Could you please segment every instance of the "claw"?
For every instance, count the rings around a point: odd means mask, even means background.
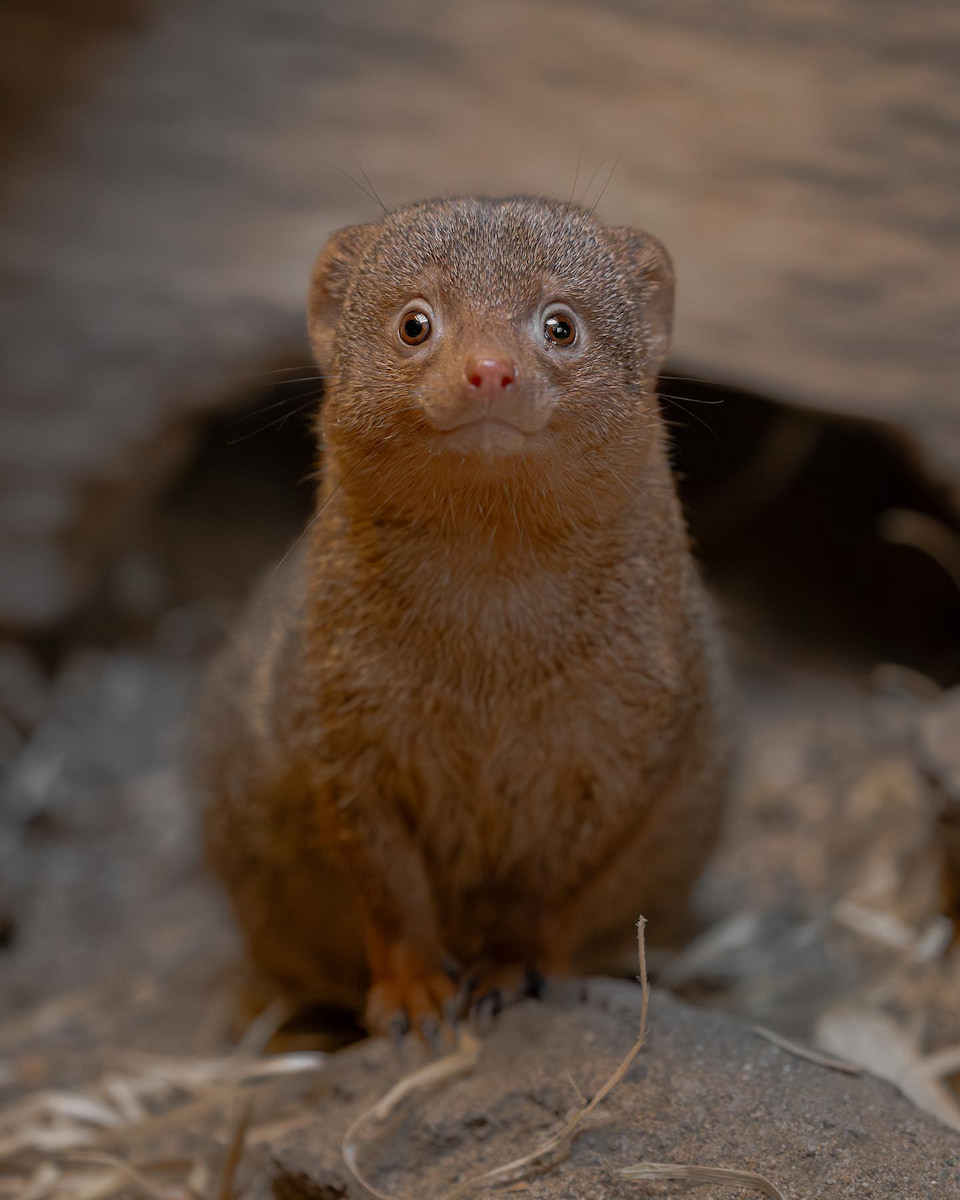
[[[488,969],[470,980],[464,992],[468,1010],[478,1021],[486,1023],[496,1018],[507,1007],[527,997],[541,999],[547,981],[541,972],[532,967],[518,964],[507,964]]]
[[[401,1047],[405,1036],[409,1031],[410,1026],[408,1018],[404,1012],[399,1011],[390,1018],[388,1029],[390,1039],[394,1047],[398,1052]]]
[[[441,1024],[437,1017],[430,1013],[420,1018],[417,1026],[418,1032],[424,1041],[435,1054],[440,1054],[445,1050]]]
[[[458,994],[448,998],[444,1004],[443,1014],[445,1023],[452,1033],[455,1043],[458,1039],[457,1032],[462,1005],[461,996]]]
[[[480,996],[474,1004],[474,1010],[479,1020],[492,1020],[498,1016],[503,1008],[503,996],[500,988],[494,988]]]

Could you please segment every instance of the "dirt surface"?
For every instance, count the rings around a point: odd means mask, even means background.
[[[531,1198],[628,1197],[681,1194],[682,1185],[644,1185],[618,1178],[618,1169],[643,1161],[724,1166],[759,1172],[775,1183],[790,1200],[819,1197],[952,1198],[960,1196],[960,1136],[915,1111],[888,1085],[870,1078],[856,1078],[807,1063],[758,1038],[739,1022],[697,1011],[659,993],[651,1005],[648,1042],[630,1071],[582,1128],[569,1159],[544,1177],[530,1179],[520,1193]],[[639,985],[590,983],[587,1002],[529,1003],[508,1013],[484,1039],[478,1069],[412,1102],[388,1127],[365,1131],[358,1156],[361,1168],[381,1191],[396,1197],[443,1196],[455,1183],[534,1150],[588,1097],[606,1081],[638,1034],[640,1005]],[[401,1072],[387,1045],[374,1043],[350,1051],[336,1064],[337,1084],[316,1103],[310,1124],[273,1144],[263,1176],[274,1176],[273,1195],[291,1197],[364,1196],[343,1165],[339,1147],[352,1121],[397,1082]],[[693,1193],[708,1200],[750,1195],[747,1190],[705,1186]]]
[[[705,0],[583,6],[562,0],[442,6],[425,23],[403,6],[372,0],[350,6],[295,0],[222,0],[123,5],[117,0],[109,37],[100,36],[104,4],[90,10],[88,38],[71,5],[45,24],[21,19],[25,63],[73,39],[71,86],[57,111],[34,69],[9,71],[14,97],[45,96],[43,134],[0,180],[0,348],[5,374],[0,414],[0,624],[41,629],[61,620],[94,585],[98,566],[151,496],[179,470],[195,443],[200,414],[234,405],[266,367],[304,363],[303,298],[311,259],[331,227],[377,217],[379,208],[337,170],[358,174],[356,156],[389,206],[431,194],[473,190],[598,197],[619,155],[598,211],[612,222],[642,223],[663,237],[677,261],[679,302],[674,373],[714,376],[805,406],[888,421],[905,432],[933,475],[954,487],[960,475],[957,226],[958,22],[954,6],[939,0],[909,7],[841,0],[770,7],[748,0],[720,7]]]

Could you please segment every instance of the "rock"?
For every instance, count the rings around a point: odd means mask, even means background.
[[[618,1177],[618,1169],[644,1161],[738,1168],[764,1174],[789,1197],[960,1198],[960,1136],[914,1108],[889,1085],[870,1077],[853,1077],[804,1061],[754,1035],[748,1026],[724,1016],[695,1010],[664,994],[653,993],[647,1043],[631,1069],[583,1126],[568,1160],[524,1185],[523,1195],[538,1200],[598,1196],[632,1198],[656,1193]],[[589,1098],[607,1080],[637,1035],[640,1009],[639,986],[591,980],[586,1004],[569,993],[545,1003],[530,1002],[504,1014],[484,1041],[476,1070],[412,1101],[386,1127],[359,1139],[359,1165],[382,1193],[405,1197],[441,1196],[457,1182],[535,1149],[581,1103],[576,1090]],[[294,1197],[365,1196],[344,1166],[339,1146],[351,1122],[396,1083],[401,1070],[388,1044],[370,1041],[334,1058],[312,1121],[268,1146],[270,1163],[262,1168],[257,1196]],[[743,1194],[708,1185],[694,1193],[705,1200]]]
[[[38,722],[43,712],[47,696],[47,686],[43,673],[33,656],[22,646],[12,643],[0,643],[0,720],[4,719],[11,724],[22,734],[28,733]]]
[[[960,687],[945,693],[924,716],[920,730],[920,747],[922,763],[948,803],[960,806]]]
[[[349,6],[303,0],[226,0],[152,7],[118,1],[93,52],[69,56],[74,93],[43,110],[47,139],[19,152],[0,199],[0,346],[5,378],[0,419],[0,626],[41,628],[63,620],[90,590],[100,564],[152,496],[183,468],[206,414],[235,403],[264,365],[304,363],[303,298],[311,257],[332,226],[376,217],[379,210],[337,172],[358,157],[389,205],[439,192],[524,190],[602,198],[601,212],[612,221],[642,222],[663,236],[676,257],[680,281],[677,338],[682,366],[813,408],[881,420],[902,429],[933,472],[955,486],[960,477],[960,423],[957,419],[959,275],[945,249],[956,241],[957,32],[946,0],[869,14],[853,0],[780,10],[748,0],[733,13],[706,0],[658,0],[638,13],[614,0],[589,7],[490,0],[482,6],[440,6],[427,23],[385,0]],[[68,31],[51,45],[78,41],[76,5],[60,5],[49,14]],[[610,146],[627,148],[616,172],[600,162]],[[9,55],[21,87],[47,92]]]
[[[921,760],[932,781],[940,802],[939,838],[944,864],[943,883],[945,912],[953,919],[956,929],[960,934],[960,688],[949,691],[926,715],[920,728],[920,748]]]
[[[194,804],[182,771],[197,668],[148,654],[85,651],[72,655],[51,685],[44,715],[0,779],[0,943],[7,913],[8,938],[18,935],[0,981],[0,1020],[6,1004],[15,996],[25,1003],[89,984],[113,972],[130,978],[146,963],[161,973],[154,955],[187,954],[149,930],[175,909],[199,930],[209,918],[196,902],[198,842]]]

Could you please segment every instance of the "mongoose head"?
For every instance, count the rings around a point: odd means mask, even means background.
[[[626,227],[604,227],[582,208],[560,202],[520,197],[493,199],[467,197],[419,203],[390,213],[379,223],[346,228],[331,236],[314,266],[309,302],[309,329],[317,361],[327,380],[322,418],[323,439],[341,467],[394,496],[522,489],[563,477],[567,494],[580,482],[589,489],[609,473],[629,472],[658,439],[660,420],[653,384],[669,344],[673,305],[673,274],[669,256],[654,236]]]

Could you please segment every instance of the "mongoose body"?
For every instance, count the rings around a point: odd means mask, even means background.
[[[320,426],[324,470],[315,514],[294,553],[269,577],[212,673],[200,714],[200,762],[210,859],[229,892],[258,972],[294,998],[356,1006],[376,1031],[440,1019],[455,993],[452,964],[472,975],[478,996],[512,988],[529,970],[547,974],[619,964],[639,913],[649,916],[651,937],[672,936],[717,835],[723,805],[726,753],[722,656],[711,610],[694,565],[671,473],[654,383],[669,343],[673,295],[672,264],[659,242],[642,231],[604,227],[579,207],[541,200],[459,198],[415,205],[333,236],[316,261],[309,300],[309,329],[325,387]]]

